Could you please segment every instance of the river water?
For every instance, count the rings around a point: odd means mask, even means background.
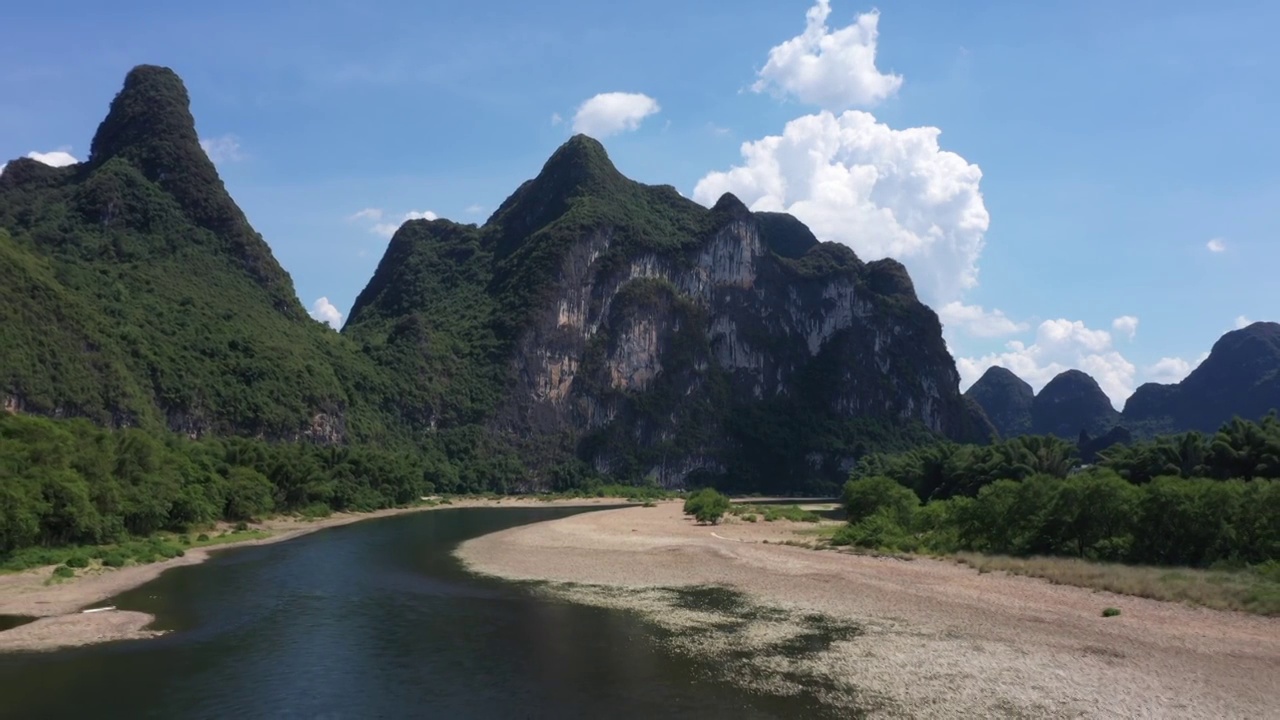
[[[661,631],[626,613],[537,598],[526,586],[470,575],[450,553],[460,541],[500,529],[584,511],[564,508],[473,508],[410,514],[328,529],[287,542],[220,552],[203,565],[174,568],[147,584],[104,603],[157,615],[157,628],[173,631],[161,638],[42,653],[0,655],[0,718],[167,718],[297,718],[337,720],[372,718],[796,718],[822,714],[820,707],[802,698],[759,695],[713,679],[715,669],[665,650]]]

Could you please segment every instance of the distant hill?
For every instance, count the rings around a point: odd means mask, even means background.
[[[1033,397],[1030,386],[1004,368],[991,367],[964,395],[980,405],[1002,436],[1051,433],[1075,441],[1083,430],[1091,439],[1090,446],[1109,438],[1118,440],[1127,437],[1127,433],[1107,434],[1117,426],[1138,438],[1189,431],[1213,432],[1235,416],[1257,421],[1280,406],[1280,323],[1258,322],[1224,334],[1214,345],[1208,357],[1181,382],[1174,384],[1144,383],[1126,402],[1122,412],[1117,413],[1094,379],[1079,370],[1069,370],[1057,376]]]
[[[1148,383],[1138,388],[1124,405],[1123,422],[1137,434],[1146,435],[1193,430],[1211,433],[1234,416],[1257,421],[1273,409],[1280,409],[1280,322],[1256,322],[1246,327],[1226,333],[1214,345],[1208,357],[1181,382],[1167,385]]]
[[[1007,368],[992,366],[965,392],[965,396],[979,405],[1002,437],[1010,437],[1032,433],[1032,407],[1035,397],[1032,387]]]

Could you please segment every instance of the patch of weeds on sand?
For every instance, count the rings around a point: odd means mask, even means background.
[[[1108,607],[1101,611],[1102,617],[1107,618],[1113,617],[1121,615],[1121,610],[1117,608],[1113,607]]]
[[[1233,610],[1268,616],[1280,616],[1280,562],[1273,561],[1262,565],[1240,568],[1223,567],[1214,569],[1166,568],[1089,561],[1075,558],[1051,557],[1034,557],[1022,558],[962,553],[953,556],[954,561],[973,567],[980,573],[1002,571],[1009,574],[1040,578],[1054,583],[1164,601],[1179,602],[1221,610]]]
[[[796,505],[739,504],[730,505],[729,514],[737,516],[762,516],[765,522],[774,522],[780,520],[795,522],[817,523],[821,521],[821,516],[815,512],[803,509]]]
[[[861,717],[868,708],[880,706],[884,701],[849,683],[839,669],[849,647],[864,632],[861,626],[825,615],[760,603],[736,589],[720,586],[628,588],[562,583],[540,583],[526,586],[552,598],[633,612],[654,625],[665,649],[704,662],[709,678],[735,684],[747,691],[789,697],[812,709],[799,713],[807,717],[824,717],[838,710],[838,717]]]

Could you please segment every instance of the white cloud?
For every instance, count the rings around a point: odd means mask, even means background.
[[[75,164],[80,161],[69,153],[70,147],[65,147],[60,149],[48,152],[30,151],[25,157],[53,167],[63,167]],[[2,175],[8,163],[0,163],[0,175]]]
[[[724,192],[732,192],[753,210],[789,212],[808,225],[819,239],[847,244],[865,260],[894,257],[906,265],[926,301],[936,306],[958,299],[963,291],[977,285],[977,266],[990,220],[979,188],[982,170],[955,153],[939,149],[939,128],[927,127],[894,130],[863,111],[848,111],[838,115],[825,111],[788,121],[782,134],[742,144],[744,163],[725,172],[710,172],[697,183],[693,199],[710,207]]]
[[[478,204],[473,204],[464,209],[467,214],[474,215],[482,214],[485,208]]]
[[[56,150],[47,153],[43,153],[34,151],[27,154],[27,158],[55,167],[65,167],[80,162],[66,150]]]
[[[562,116],[557,112],[553,112],[551,116],[551,124],[554,126],[560,125],[563,121]]]
[[[818,0],[806,13],[806,28],[802,34],[773,47],[752,88],[756,93],[771,89],[775,94],[793,96],[802,102],[830,110],[872,106],[897,92],[903,81],[902,76],[882,73],[875,67],[879,12],[873,11],[859,15],[853,24],[831,31],[825,24],[831,12],[829,0]]]
[[[212,162],[219,164],[244,160],[248,156],[242,151],[237,136],[228,134],[218,137],[200,139],[200,145]]]
[[[573,128],[575,133],[583,133],[599,139],[622,132],[636,130],[643,119],[660,111],[660,107],[654,99],[646,95],[637,93],[610,92],[599,94],[587,100],[580,105],[573,119]]]
[[[1030,346],[1020,341],[1009,341],[1004,352],[990,354],[979,358],[957,358],[957,367],[961,376],[961,387],[966,388],[974,382],[992,365],[1005,367],[1029,383],[1037,392],[1055,376],[1068,369],[1078,369],[1092,376],[1118,409],[1134,390],[1137,370],[1134,365],[1111,347],[1112,340],[1109,331],[1089,329],[1083,322],[1064,319],[1043,321],[1037,329],[1035,340]]]
[[[1180,382],[1205,360],[1210,353],[1206,352],[1194,361],[1173,357],[1163,357],[1152,365],[1143,369],[1147,381],[1168,384]]]
[[[978,305],[966,305],[959,301],[951,301],[939,309],[937,313],[946,329],[962,328],[970,335],[984,338],[997,337],[1027,330],[1029,326],[1025,323],[1016,322],[1009,318],[999,308],[988,311]]]
[[[1130,340],[1134,339],[1139,323],[1139,319],[1135,316],[1126,315],[1115,318],[1112,322],[1112,329],[1116,332],[1127,337]]]
[[[403,222],[418,219],[434,220],[439,218],[437,214],[429,210],[427,211],[412,211],[405,213],[399,221],[391,222],[381,222],[375,223],[371,229],[371,232],[389,239],[393,236]]]
[[[1235,319],[1234,324],[1235,329],[1242,329],[1253,323],[1253,321],[1245,316],[1241,315]]]
[[[319,321],[326,323],[335,329],[339,329],[342,323],[343,314],[325,297],[321,297],[313,303],[310,313],[311,317]]]
[[[1220,238],[1212,238],[1206,244],[1206,248],[1213,253],[1223,253],[1226,249],[1226,245],[1224,240]]]
[[[347,220],[367,220],[376,221],[380,220],[383,214],[382,210],[378,208],[365,208],[349,216]]]

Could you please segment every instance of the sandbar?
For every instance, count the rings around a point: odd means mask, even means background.
[[[839,709],[856,709],[876,717],[1168,717],[1191,718],[1280,717],[1280,619],[1206,609],[1079,588],[996,572],[986,574],[947,560],[877,557],[783,545],[805,523],[732,521],[718,526],[698,525],[681,514],[680,503],[664,502],[655,506],[607,510],[513,528],[464,542],[455,553],[474,572],[531,583],[529,588],[561,599],[634,611],[669,631],[673,650],[708,657],[728,681],[774,693],[807,692]],[[734,603],[699,603],[689,588],[718,587],[741,598]],[[1120,608],[1120,617],[1101,617],[1106,607]]]

